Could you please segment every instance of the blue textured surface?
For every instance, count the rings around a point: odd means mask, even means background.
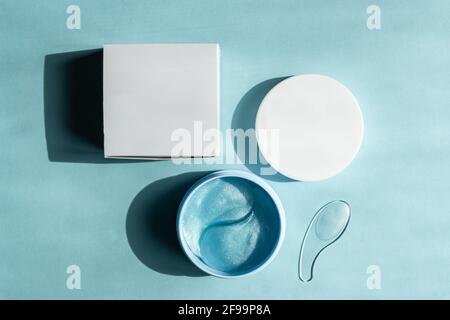
[[[445,204],[449,194],[450,168],[450,91],[448,87],[450,76],[450,1],[375,1],[381,8],[382,30],[368,31],[366,8],[373,1],[170,1],[76,1],[82,12],[82,30],[67,30],[66,24],[68,1],[22,1],[2,0],[0,4],[0,202],[0,298],[285,298],[290,299],[333,298],[450,298],[448,279],[450,260],[450,213]],[[102,162],[95,148],[84,142],[95,136],[95,125],[84,136],[65,133],[58,120],[63,120],[79,129],[81,109],[65,113],[58,108],[76,101],[83,105],[84,97],[67,95],[63,85],[84,70],[90,70],[97,78],[101,71],[97,69],[98,52],[90,52],[87,57],[49,54],[99,48],[105,43],[127,43],[132,42],[219,42],[222,50],[222,127],[244,126],[243,116],[251,114],[262,94],[280,77],[303,73],[320,73],[336,78],[349,88],[359,101],[365,118],[365,140],[357,158],[343,173],[327,181],[316,183],[269,181],[280,197],[286,210],[287,229],[285,243],[276,260],[266,270],[247,278],[228,280],[199,276],[176,250],[174,220],[164,213],[176,210],[175,198],[180,198],[196,176],[185,172],[246,167],[239,165],[194,165],[178,166],[170,162]],[[352,219],[344,235],[318,258],[312,283],[303,284],[297,278],[297,262],[301,239],[312,216],[324,203],[336,199],[345,199],[352,205]],[[82,274],[82,290],[66,290],[66,267],[71,264],[80,265]],[[366,268],[373,264],[380,266],[382,273],[382,290],[368,290]],[[75,89],[96,100],[94,77]],[[71,72],[65,73],[67,61],[71,61]]]

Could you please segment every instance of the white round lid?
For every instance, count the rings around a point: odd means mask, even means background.
[[[271,166],[280,173],[292,179],[304,181],[317,181],[329,178],[337,174],[350,164],[356,155],[361,145],[363,137],[363,117],[357,101],[351,92],[343,85],[332,78],[320,75],[299,75],[288,78],[277,85],[265,96],[258,110],[255,127],[257,140],[261,153]]]

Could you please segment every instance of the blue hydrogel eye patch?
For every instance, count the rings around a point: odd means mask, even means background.
[[[277,209],[273,201],[266,191],[251,181],[234,177],[224,177],[209,181],[200,187],[192,196],[187,203],[181,224],[183,236],[193,254],[213,269],[228,273],[243,273],[247,270],[254,268],[263,263],[268,256],[270,256],[277,242],[281,229],[280,223],[276,216]]]

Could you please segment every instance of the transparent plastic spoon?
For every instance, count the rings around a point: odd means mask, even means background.
[[[312,219],[304,236],[300,252],[299,263],[299,279],[305,282],[312,280],[313,275],[313,270],[314,264],[319,254],[327,247],[339,239],[347,227],[350,217],[351,209],[349,204],[342,200],[336,200],[326,204],[318,210]]]

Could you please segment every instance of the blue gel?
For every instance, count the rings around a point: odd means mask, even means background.
[[[223,177],[209,181],[200,187],[191,197],[185,207],[181,223],[182,234],[189,248],[194,255],[209,267],[222,273],[236,275],[245,273],[249,270],[255,269],[267,259],[272,253],[277,244],[281,230],[281,226],[277,214],[277,208],[272,199],[261,187],[251,181],[235,177]]]

